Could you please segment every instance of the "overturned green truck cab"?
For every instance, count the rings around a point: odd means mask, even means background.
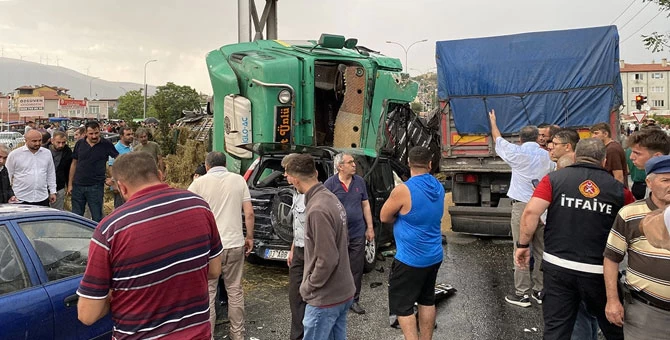
[[[227,153],[230,171],[243,172],[252,164],[255,157],[251,152],[235,146],[242,144],[270,142],[315,146],[362,149],[374,153],[378,152],[380,124],[385,124],[386,114],[395,107],[413,101],[418,91],[418,85],[402,73],[402,63],[397,59],[388,57],[357,44],[356,39],[346,39],[342,36],[324,34],[318,41],[293,41],[265,40],[227,45],[208,53],[206,61],[214,93],[211,110],[214,115],[213,149]]]

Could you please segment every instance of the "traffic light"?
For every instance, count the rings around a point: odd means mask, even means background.
[[[647,103],[647,98],[646,96],[638,95],[635,97],[636,107],[639,111],[641,109],[643,104]]]

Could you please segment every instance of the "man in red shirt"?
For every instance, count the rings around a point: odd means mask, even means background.
[[[126,203],[101,221],[94,233],[89,248],[87,267],[79,288],[78,316],[81,322],[89,326],[104,316],[111,310],[114,327],[113,338],[118,339],[142,339],[149,338],[180,339],[210,339],[212,332],[209,321],[209,309],[208,278],[217,278],[221,272],[221,258],[222,246],[214,217],[207,204],[201,197],[184,190],[173,189],[161,182],[161,176],[152,157],[144,153],[127,153],[117,158],[112,171],[113,177]]]

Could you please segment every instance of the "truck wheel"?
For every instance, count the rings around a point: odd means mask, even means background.
[[[292,187],[287,187],[279,190],[272,199],[272,206],[270,214],[275,234],[282,240],[290,245],[293,241],[293,215],[292,210],[294,190]]]
[[[376,261],[376,240],[374,240],[371,242],[366,241],[365,252],[365,256],[364,273],[368,273],[375,269]]]

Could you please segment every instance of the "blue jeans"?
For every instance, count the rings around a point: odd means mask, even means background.
[[[72,212],[83,217],[86,204],[88,204],[91,214],[92,220],[98,222],[102,219],[104,190],[104,183],[88,186],[83,186],[73,185],[71,201],[72,203]]]
[[[580,304],[578,313],[575,322],[571,338],[571,340],[598,340],[598,322],[597,318],[589,313],[586,307],[586,304],[582,301]]]
[[[348,311],[353,302],[353,298],[349,300],[336,306],[328,307],[315,307],[308,304],[305,309],[305,313],[303,321],[304,331],[304,335],[303,340],[346,340],[346,320]]]

